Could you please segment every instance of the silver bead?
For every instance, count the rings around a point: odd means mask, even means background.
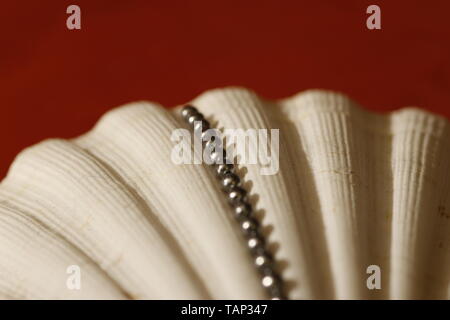
[[[247,217],[241,221],[241,228],[243,232],[247,235],[252,235],[255,233],[256,233],[258,226],[257,222],[253,218]]]
[[[263,286],[264,287],[268,289],[269,294],[271,298],[275,300],[279,300],[284,299],[284,296],[282,292],[281,283],[280,277],[276,274],[272,268],[265,268],[263,272],[262,271],[263,276],[261,282]]]
[[[269,294],[271,298],[271,300],[282,300],[285,298],[280,287],[280,283],[278,280],[277,283],[271,287],[269,289]]]
[[[252,211],[252,209],[251,205],[246,202],[240,202],[235,205],[234,210],[236,218],[241,219],[249,217]]]
[[[261,282],[263,286],[263,287],[267,288],[271,288],[277,285],[277,281],[275,276],[273,275],[266,275],[262,278]]]
[[[266,253],[263,253],[256,255],[254,260],[257,267],[257,268],[261,269],[265,269],[269,267],[271,267],[272,261],[271,257]]]
[[[223,176],[222,177],[222,186],[225,190],[229,190],[233,188],[234,187],[239,185],[240,181],[239,177],[235,174],[233,173],[229,173]]]
[[[217,167],[216,172],[219,177],[225,176],[226,174],[233,173],[234,169],[234,165],[233,164],[229,164],[225,163],[223,164],[219,164]]]
[[[188,117],[188,123],[192,126],[194,126],[195,122],[204,120],[203,116],[202,115],[197,113],[198,114],[193,114]]]
[[[238,186],[236,186],[228,190],[228,197],[230,202],[233,203],[237,204],[239,202],[245,200],[246,196],[246,190]]]
[[[249,249],[253,252],[257,252],[262,251],[264,250],[263,245],[264,247],[264,242],[262,238],[255,234],[248,239],[247,244]]]
[[[188,105],[182,108],[184,109],[181,110],[181,114],[184,119],[187,120],[188,120],[189,117],[195,114],[199,114],[198,110],[195,107]]]

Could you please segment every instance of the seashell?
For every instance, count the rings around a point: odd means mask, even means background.
[[[73,140],[49,139],[27,149],[18,155],[0,186],[0,297],[17,299],[266,299],[261,282],[220,186],[207,165],[176,165],[170,159],[174,143],[171,139],[172,130],[185,126],[178,114],[179,108],[169,110],[149,102],[135,102],[108,112],[91,131]],[[290,299],[448,299],[450,295],[450,157],[449,124],[447,120],[416,108],[408,108],[386,114],[376,114],[365,111],[343,95],[319,90],[306,91],[287,99],[270,102],[245,89],[229,88],[208,91],[191,102],[219,128],[280,128],[278,157],[280,170],[274,175],[261,175],[261,164],[247,165],[241,171],[253,196],[252,202],[286,285],[286,293]],[[68,266],[78,266],[81,271],[81,290],[68,289]],[[368,266],[380,266],[381,289],[368,290]]]

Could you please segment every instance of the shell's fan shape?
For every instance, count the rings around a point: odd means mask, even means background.
[[[185,127],[177,109],[169,110],[152,103],[137,102],[109,111],[89,133],[72,140],[50,139],[20,152],[0,186],[0,297],[26,299],[129,299],[203,299],[265,299],[266,295],[239,230],[214,176],[207,165],[175,165],[171,159],[174,142],[171,138],[173,129]],[[244,165],[240,171],[254,196],[251,200],[284,280],[287,297],[294,299],[391,299],[450,298],[450,126],[447,120],[415,108],[409,108],[383,115],[368,113],[343,95],[324,91],[307,91],[284,100],[269,103],[246,89],[228,88],[206,92],[192,102],[216,127],[239,129],[279,129],[279,152],[271,156],[279,159],[279,172],[273,175],[260,175],[261,164]],[[369,290],[367,269],[374,265],[380,267],[381,289]],[[78,291],[70,287],[70,266],[78,266],[81,271]]]

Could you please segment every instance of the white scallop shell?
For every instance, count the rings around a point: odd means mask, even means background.
[[[170,111],[152,103],[137,102],[109,111],[89,133],[72,140],[51,139],[24,150],[15,160],[6,178],[0,186],[0,298],[68,298],[72,299],[173,298],[259,299],[265,296],[243,240],[216,181],[206,165],[175,165],[170,159],[173,143],[170,139],[173,130],[183,126],[174,109]],[[281,101],[269,102],[244,89],[230,88],[206,92],[192,102],[207,116],[214,119],[222,128],[280,128],[279,172],[274,175],[260,175],[260,165],[248,165],[245,177],[252,194],[256,195],[255,204],[282,270],[291,299],[337,298],[391,298],[395,299],[428,298],[448,299],[450,272],[450,153],[449,124],[446,120],[418,109],[408,108],[384,115],[368,113],[340,94],[322,91],[307,91]],[[381,290],[369,290],[366,285],[368,265],[380,265],[382,283]],[[68,290],[66,268],[75,264],[81,268],[81,290]]]

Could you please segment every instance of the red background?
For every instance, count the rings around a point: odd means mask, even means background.
[[[206,0],[184,1],[58,1],[2,1],[0,7],[0,139],[1,143],[0,178],[4,176],[15,155],[23,148],[49,137],[73,137],[89,129],[104,111],[123,103],[143,99],[171,106],[188,101],[206,89],[230,85],[242,85],[253,89],[267,98],[281,98],[309,88],[323,88],[342,91],[369,108],[384,111],[408,105],[417,105],[450,117],[450,40],[450,1],[384,1],[346,0],[322,1]],[[382,30],[371,31],[366,28],[366,7],[374,3],[381,7]],[[73,31],[66,29],[66,7],[74,3],[81,7],[82,29]]]

